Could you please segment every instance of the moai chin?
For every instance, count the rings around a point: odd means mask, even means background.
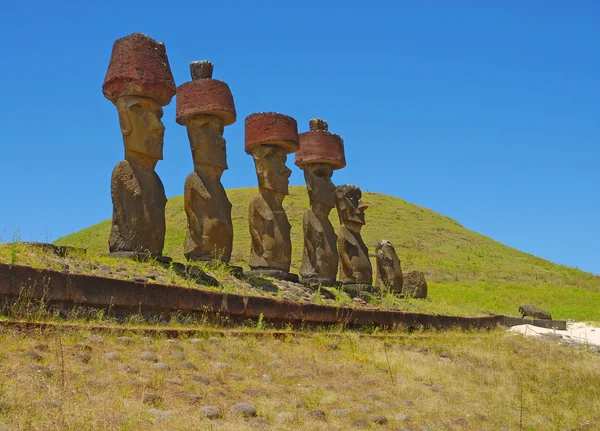
[[[377,242],[376,249],[377,279],[376,285],[380,290],[385,287],[392,293],[398,294],[402,293],[403,277],[400,260],[392,243],[386,240],[381,240]]]
[[[163,158],[164,125],[161,120],[163,113],[162,107],[169,104],[176,91],[164,44],[141,33],[135,33],[115,41],[108,69],[103,86],[103,93],[117,108],[125,149],[125,159],[117,164],[112,173],[111,188],[113,207],[112,226],[109,241],[109,251],[117,255],[134,256],[162,256],[165,233],[165,208],[167,200],[162,182],[154,170],[157,162]]]
[[[259,185],[260,194],[251,201],[249,208],[249,226],[252,242],[249,274],[263,275],[292,280],[297,280],[296,276],[289,274],[292,248],[290,234],[291,227],[282,205],[284,199],[288,192],[289,177],[292,171],[286,166],[287,155],[296,151],[299,145],[298,140],[297,123],[293,118],[279,113],[268,112],[252,114],[245,119],[245,151],[253,156]]]
[[[310,202],[310,208],[304,213],[303,220],[304,247],[302,264],[300,272],[303,280],[313,284],[332,285],[336,282],[339,260],[336,242],[337,236],[328,215],[335,206],[335,186],[331,180],[334,170],[340,169],[346,166],[343,141],[340,136],[329,132],[327,122],[321,119],[310,119],[310,131],[299,134],[300,147],[296,153],[295,164],[303,170]]]
[[[206,61],[190,63],[192,81],[183,84],[177,88],[176,109],[176,122],[186,126],[194,163],[194,171],[186,178],[184,190],[184,208],[188,219],[184,247],[184,254],[188,260],[201,260],[205,261],[220,260],[228,264],[231,258],[233,239],[233,229],[231,215],[231,204],[220,181],[223,171],[228,168],[226,158],[226,142],[223,137],[224,127],[233,124],[237,118],[232,94],[227,84],[221,81],[212,79],[213,65]]]
[[[368,253],[368,249],[363,240],[360,232],[365,222],[364,210],[369,206],[362,202],[362,192],[357,186],[351,185],[343,185],[337,187],[335,191],[336,197],[336,205],[340,220],[340,225],[337,242],[340,264],[340,280],[343,284],[354,285],[371,286],[372,282],[372,268]]]

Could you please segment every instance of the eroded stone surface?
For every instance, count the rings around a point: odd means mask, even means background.
[[[382,240],[377,242],[376,249],[377,279],[376,286],[380,288],[387,288],[390,292],[400,294],[402,291],[403,281],[403,277],[400,260],[392,243],[386,240]]]
[[[428,291],[428,286],[424,275],[422,272],[414,270],[415,271],[410,271],[404,274],[403,279],[403,287],[402,292],[404,295],[416,298],[426,298]]]
[[[362,192],[357,186],[351,185],[343,185],[336,188],[336,205],[340,221],[337,244],[340,262],[340,281],[345,284],[366,285],[370,286],[372,283],[372,268],[368,253],[368,249],[361,236],[361,231],[362,227],[365,223],[365,217],[364,212],[368,206],[361,200],[362,196]]]

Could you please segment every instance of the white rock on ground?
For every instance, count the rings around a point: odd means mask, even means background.
[[[577,322],[572,324],[568,324],[566,330],[557,330],[538,327],[529,324],[513,326],[509,330],[514,332],[518,332],[528,336],[540,337],[549,335],[560,336],[565,342],[577,344],[600,347],[600,328],[581,322]]]

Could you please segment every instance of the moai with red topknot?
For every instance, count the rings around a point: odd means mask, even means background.
[[[103,93],[117,108],[125,149],[125,159],[117,164],[112,173],[111,192],[113,207],[112,226],[109,241],[109,251],[116,255],[143,258],[150,256],[162,256],[165,234],[165,207],[167,201],[163,185],[155,170],[156,163],[163,158],[164,125],[161,120],[163,113],[162,107],[169,104],[176,91],[164,44],[141,33],[135,33],[117,40],[114,44],[108,69],[103,86]]]
[[[321,119],[310,119],[310,131],[299,134],[300,147],[296,153],[295,164],[303,170],[310,201],[310,207],[303,216],[304,247],[302,265],[300,271],[303,280],[312,284],[335,285],[339,261],[336,241],[337,236],[328,216],[335,205],[335,187],[331,179],[334,170],[341,169],[346,165],[343,140],[339,136],[328,131],[327,122]]]
[[[184,254],[188,260],[212,261],[217,260],[228,263],[231,257],[233,241],[233,228],[231,214],[232,206],[220,181],[223,173],[227,168],[226,149],[226,142],[223,137],[224,127],[233,124],[237,118],[232,94],[227,83],[212,78],[213,64],[207,61],[190,63],[192,81],[183,84],[177,88],[176,109],[176,122],[186,126],[194,163],[194,172],[187,177],[184,189],[184,208],[188,219],[184,247]]]
[[[247,117],[245,123],[245,151],[253,156],[259,184],[259,195],[251,201],[249,209],[249,225],[252,242],[251,255],[249,265],[251,269],[248,275],[259,275],[297,281],[297,275],[289,274],[292,249],[290,234],[291,226],[282,205],[284,199],[288,192],[289,178],[291,171],[286,165],[287,155],[296,151],[299,145],[298,140],[297,123],[293,118],[279,113],[268,112],[253,114]]]

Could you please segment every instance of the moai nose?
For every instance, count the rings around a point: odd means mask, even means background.
[[[150,132],[153,134],[158,135],[162,135],[164,132],[165,128],[163,124],[159,119],[155,117],[150,127]]]

